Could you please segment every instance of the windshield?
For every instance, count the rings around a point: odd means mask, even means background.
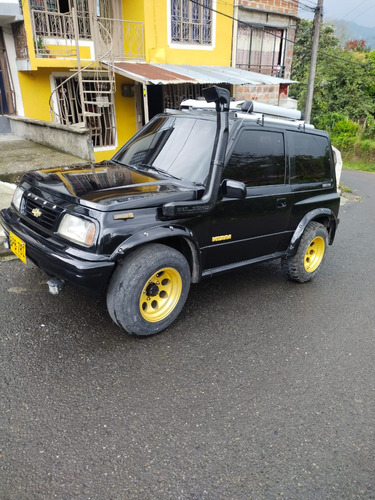
[[[115,156],[115,160],[124,164],[142,169],[153,169],[161,173],[165,173],[178,179],[187,180],[198,183],[204,183],[209,170],[216,130],[216,121],[177,116],[159,116],[145,126],[140,136],[131,141]]]

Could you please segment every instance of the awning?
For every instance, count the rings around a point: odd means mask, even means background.
[[[265,75],[232,67],[214,66],[173,65],[169,64],[161,65],[150,63],[115,62],[114,66],[115,72],[138,82],[148,85],[152,84],[156,85],[189,83],[196,84],[223,84],[242,85],[246,84],[259,85],[275,85],[297,83],[292,80]]]

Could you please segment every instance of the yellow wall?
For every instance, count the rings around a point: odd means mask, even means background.
[[[50,121],[51,119],[49,111],[49,98],[51,94],[51,88],[49,76],[52,71],[48,68],[42,68],[37,71],[18,72],[25,115],[27,117],[41,120]]]
[[[141,0],[122,0],[122,19],[132,21],[144,22],[144,7],[148,8],[147,7],[147,0],[144,2]]]

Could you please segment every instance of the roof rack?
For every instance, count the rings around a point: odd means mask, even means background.
[[[277,106],[247,100],[245,101],[230,101],[230,110],[237,112],[237,117],[246,117],[243,115],[251,115],[255,117],[254,115],[270,116],[275,118],[300,122],[304,122],[304,117],[301,111],[294,109],[285,108]],[[212,104],[199,99],[189,99],[181,102],[181,109],[210,110],[214,108]],[[309,126],[309,128],[314,128],[313,126]]]

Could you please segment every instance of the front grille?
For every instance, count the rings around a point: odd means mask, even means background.
[[[33,226],[37,225],[38,226],[49,231],[53,231],[56,221],[62,210],[62,209],[43,199],[39,197],[33,195],[29,193],[25,196],[24,201],[23,213],[33,224]]]

